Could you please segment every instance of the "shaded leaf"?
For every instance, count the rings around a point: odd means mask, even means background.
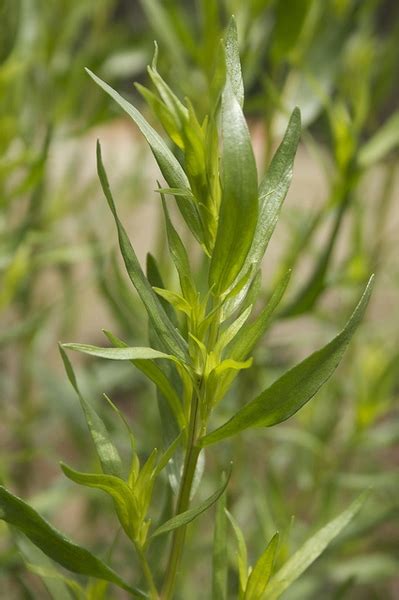
[[[243,107],[244,99],[244,87],[242,77],[241,69],[237,27],[235,17],[232,16],[229,23],[225,37],[225,57],[227,74],[230,80],[231,86],[234,93],[241,108]]]

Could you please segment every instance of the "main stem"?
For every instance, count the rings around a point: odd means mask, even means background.
[[[196,467],[200,450],[196,443],[199,401],[198,393],[194,392],[192,398],[189,428],[186,452],[184,465],[179,492],[176,508],[176,515],[180,514],[188,509],[190,501],[190,495]],[[174,531],[162,592],[161,596],[162,600],[172,600],[174,592],[178,570],[180,563],[185,540],[186,530],[186,526],[184,525]]]

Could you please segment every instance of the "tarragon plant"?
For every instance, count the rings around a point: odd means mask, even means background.
[[[365,311],[371,290],[371,281],[344,328],[332,341],[297,364],[251,400],[243,398],[242,407],[225,422],[218,425],[218,409],[242,370],[251,368],[253,350],[269,326],[290,279],[287,272],[264,307],[256,305],[260,287],[261,264],[290,183],[294,159],[300,136],[300,110],[294,109],[282,141],[259,184],[249,131],[242,111],[244,95],[235,24],[233,19],[220,46],[211,90],[209,114],[200,121],[190,100],[180,101],[158,73],[156,57],[148,71],[155,91],[139,86],[140,91],[163,125],[175,153],[132,105],[93,73],[88,73],[134,120],[149,144],[166,183],[157,185],[164,214],[170,256],[177,272],[180,290],[166,288],[155,258],[149,255],[145,275],[119,217],[98,144],[97,163],[99,178],[116,225],[121,253],[129,276],[148,313],[150,347],[130,347],[112,333],[104,331],[109,343],[105,348],[82,344],[62,344],[60,348],[67,374],[78,396],[102,467],[99,473],[82,473],[62,464],[63,473],[75,483],[104,491],[112,498],[121,529],[135,550],[141,571],[133,585],[97,556],[70,541],[53,528],[33,508],[7,490],[0,487],[0,517],[21,532],[47,556],[72,572],[100,580],[85,587],[60,575],[54,597],[102,598],[111,582],[135,598],[174,599],[188,524],[217,502],[213,568],[213,589],[206,597],[227,598],[226,518],[231,522],[239,545],[239,599],[277,598],[307,568],[358,511],[362,498],[316,533],[284,564],[274,567],[278,544],[277,532],[253,567],[247,567],[245,543],[235,520],[225,508],[231,466],[227,464],[218,489],[201,503],[191,502],[201,479],[202,455],[227,438],[233,438],[243,431],[274,426],[292,416],[310,400],[334,371]],[[139,460],[130,426],[117,407],[108,399],[127,427],[131,448],[131,463],[125,467],[101,417],[82,396],[66,350],[75,350],[101,358],[129,361],[156,385],[165,449],[160,455],[154,448],[145,462]],[[175,493],[173,512],[154,524],[149,516],[154,484],[164,468],[168,472],[170,485]],[[185,223],[201,250],[200,269],[196,268],[174,222],[176,216],[171,210],[169,197],[174,197]],[[150,550],[156,538],[171,535],[168,555],[152,561]],[[45,564],[38,573],[54,585]]]

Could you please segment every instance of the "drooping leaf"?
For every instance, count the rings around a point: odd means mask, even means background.
[[[186,174],[173,154],[155,130],[151,127],[138,110],[107,84],[88,69],[86,69],[88,73],[97,84],[118,103],[121,107],[135,122],[146,139],[152,151],[162,173],[170,188],[190,188]],[[176,197],[176,201],[185,220],[190,229],[198,241],[202,242],[203,238],[202,228],[195,203],[192,202],[192,196],[185,197]]]
[[[61,467],[66,477],[80,485],[99,489],[105,492],[114,500],[119,520],[127,536],[132,540],[137,523],[136,501],[132,491],[128,484],[120,478],[112,475],[107,475],[91,473],[85,473],[79,472],[61,463]]]
[[[252,243],[258,216],[258,205],[257,172],[248,128],[240,106],[233,92],[230,82],[228,80],[223,93],[222,102],[221,128],[223,140],[223,145],[221,163],[223,188],[216,239],[211,261],[209,277],[209,284],[214,290],[215,295],[221,294],[231,286],[242,268]]]
[[[227,487],[231,473],[231,469],[226,476],[224,481],[219,489],[198,506],[190,509],[173,517],[160,526],[152,533],[152,537],[156,537],[163,534],[188,524],[213,505],[221,496]]]
[[[200,440],[201,446],[206,446],[236,434],[250,427],[269,427],[288,419],[313,397],[328,378],[332,375],[340,361],[344,352],[364,313],[371,293],[373,276],[369,282],[361,299],[343,330],[328,344],[308,357],[283,375],[255,399],[247,404],[234,415],[229,421]]]
[[[101,148],[99,143],[97,143],[97,165],[98,173],[103,190],[116,224],[121,252],[125,263],[128,274],[140,297],[147,311],[155,330],[165,346],[175,355],[179,357],[184,358],[187,352],[186,345],[183,339],[169,319],[156,295],[153,291],[141,268],[136,255],[124,228],[118,217],[108,181],[101,157]]]
[[[53,560],[65,568],[76,573],[105,580],[115,584],[137,598],[146,598],[147,596],[139,590],[131,587],[112,569],[86,549],[74,544],[55,529],[32,508],[22,500],[11,493],[4,487],[0,485],[0,518],[16,528],[23,533],[40,549]]]
[[[363,494],[338,516],[327,524],[308,540],[279,570],[272,578],[269,583],[266,590],[268,600],[277,600],[281,595],[321,554],[335,537],[340,533],[359,511],[365,500],[367,494]]]
[[[104,473],[106,473],[117,476],[122,476],[123,470],[122,462],[118,452],[111,440],[106,427],[102,420],[90,404],[84,398],[80,392],[72,366],[61,344],[59,344],[59,349],[68,378],[78,396],[87,424],[90,433]]]
[[[272,573],[276,553],[280,534],[276,533],[271,540],[255,565],[249,576],[245,592],[244,600],[260,600],[263,596]]]
[[[213,543],[212,580],[212,600],[226,600],[227,594],[227,578],[228,566],[227,543],[227,521],[225,512],[226,506],[226,493],[223,493],[217,502]]]

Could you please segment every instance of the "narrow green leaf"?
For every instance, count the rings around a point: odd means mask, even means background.
[[[228,26],[225,38],[225,57],[227,74],[230,80],[233,91],[241,108],[243,107],[244,99],[244,87],[242,78],[238,40],[238,35],[236,21],[234,16],[232,16]]]
[[[111,440],[107,429],[102,420],[90,404],[83,397],[80,392],[72,366],[61,344],[59,344],[59,349],[68,378],[78,396],[87,424],[90,433],[98,456],[103,470],[106,473],[117,476],[122,476],[123,470],[122,462],[118,452]]]
[[[338,516],[327,524],[308,540],[279,570],[271,579],[266,589],[267,596],[267,600],[277,600],[286,589],[315,561],[331,542],[347,525],[359,511],[365,500],[367,493],[357,498],[349,507]]]
[[[136,501],[133,492],[127,483],[119,477],[108,475],[79,472],[61,463],[61,468],[66,477],[78,484],[102,490],[110,496],[114,501],[119,520],[125,532],[130,539],[134,539],[133,535],[137,524],[137,512]]]
[[[249,316],[252,310],[252,305],[250,305],[236,318],[222,333],[215,347],[215,352],[221,352],[237,335],[242,328]]]
[[[236,434],[250,427],[270,427],[287,419],[295,413],[315,395],[319,389],[335,371],[350,340],[361,320],[365,311],[371,293],[373,276],[371,277],[362,297],[345,327],[331,342],[311,355],[287,372],[256,398],[241,409],[226,423],[200,440],[201,446],[206,446]]]
[[[241,329],[229,346],[229,355],[236,360],[244,360],[250,353],[264,334],[271,321],[272,317],[284,294],[290,280],[291,272],[289,271],[279,284],[273,293],[269,301],[252,323],[247,324],[245,328]]]
[[[225,512],[231,524],[236,538],[237,546],[237,558],[238,564],[239,578],[240,592],[239,597],[242,598],[247,584],[248,572],[248,568],[247,549],[245,539],[241,529],[236,521],[230,512],[226,508]]]
[[[182,291],[185,297],[189,299],[193,292],[191,270],[189,260],[186,249],[181,239],[172,223],[163,194],[161,194],[166,226],[167,235],[169,250],[179,276],[180,283]]]
[[[213,544],[213,558],[212,581],[212,600],[226,600],[227,596],[227,580],[228,566],[227,543],[227,521],[225,512],[226,506],[226,493],[223,493],[217,502]]]
[[[148,347],[120,347],[116,348],[102,347],[98,347],[93,345],[76,343],[67,343],[62,344],[63,348],[69,349],[93,356],[115,360],[143,360],[164,359],[176,361],[175,357],[173,356]]]
[[[134,598],[147,598],[145,594],[131,587],[116,573],[102,561],[85,549],[74,544],[55,529],[30,506],[0,485],[0,518],[16,528],[23,533],[40,549],[53,560],[72,572],[109,581],[129,592]]]
[[[133,360],[132,363],[156,385],[158,389],[166,399],[180,429],[184,429],[186,425],[185,417],[182,408],[180,399],[165,373],[162,370],[156,363],[146,360]],[[107,337],[114,346],[122,348],[127,346],[124,342],[110,332],[105,330],[104,332]]]
[[[245,592],[244,600],[260,600],[263,596],[272,573],[276,552],[278,547],[279,535],[277,532],[271,540],[258,560],[249,576]]]
[[[174,309],[183,313],[190,317],[192,313],[192,307],[186,299],[181,295],[175,292],[165,289],[153,287],[154,291],[161,297],[167,301]]]
[[[151,253],[147,253],[146,258],[146,276],[151,286],[165,289],[166,287],[163,280],[157,261]],[[160,302],[165,311],[173,325],[173,326],[178,327],[178,322],[175,311],[169,303],[161,297],[159,297]]]
[[[267,171],[259,186],[259,218],[252,244],[248,257],[248,261],[258,266],[263,257],[278,220],[281,208],[288,191],[291,182],[293,170],[293,165],[301,134],[301,118],[299,109],[295,108],[291,116],[283,139],[273,158]]]
[[[184,341],[169,319],[156,295],[153,291],[149,283],[142,270],[136,255],[124,228],[118,217],[105,170],[103,164],[101,154],[101,148],[99,142],[97,144],[97,167],[99,176],[103,191],[115,220],[116,224],[121,252],[125,263],[128,274],[140,297],[144,305],[156,331],[166,348],[172,351],[174,355],[184,358],[188,352]]]
[[[219,489],[198,506],[190,509],[173,517],[160,526],[153,532],[151,537],[156,537],[163,534],[188,524],[213,505],[221,496],[227,487],[231,474],[231,469],[226,476],[225,480]]]
[[[209,277],[209,284],[214,290],[215,295],[221,294],[230,287],[243,267],[255,232],[258,215],[257,171],[248,128],[240,106],[233,92],[231,85],[228,80],[223,93],[222,102],[221,131],[223,139],[222,157],[221,161],[223,186],[216,239],[211,261]]]
[[[88,69],[86,70],[92,79],[112,98],[116,101],[119,105],[134,121],[146,139],[152,151],[160,169],[169,187],[174,188],[190,188],[189,182],[184,171],[176,158],[155,130],[151,127],[138,110],[106,83]],[[201,243],[203,239],[202,228],[196,207],[192,200],[191,196],[176,199],[179,209],[193,234]]]

